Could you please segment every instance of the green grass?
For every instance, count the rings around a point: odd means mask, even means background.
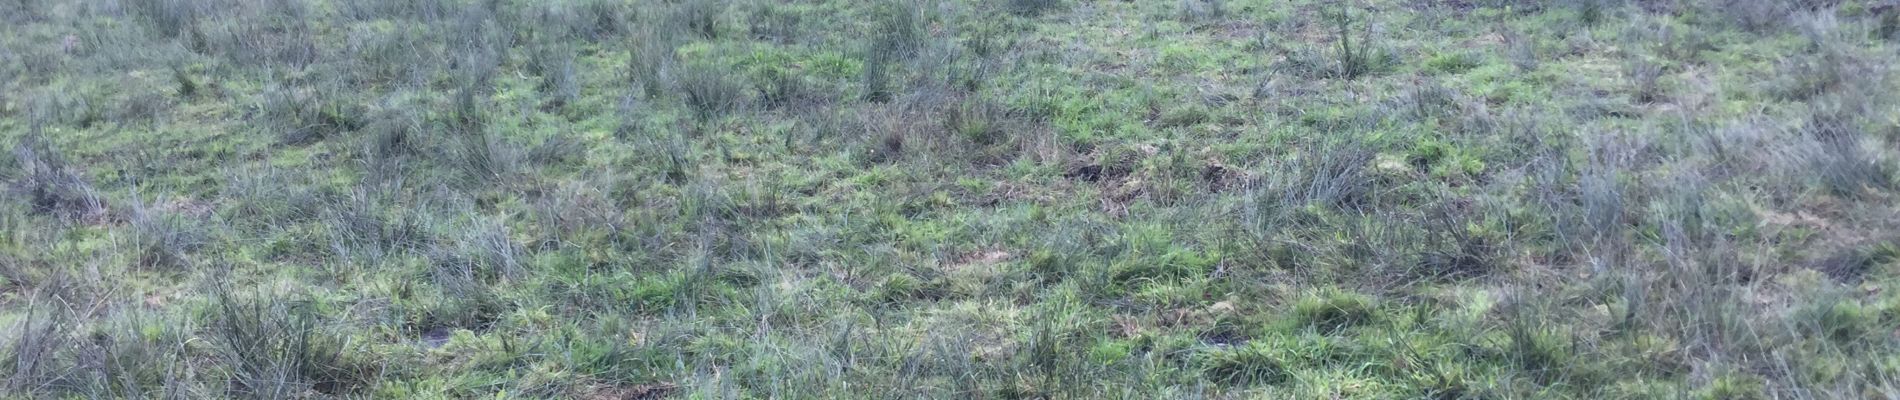
[[[1900,104],[1894,100],[1895,13],[1877,1],[1482,1],[630,0],[131,0],[0,3],[0,222],[0,398],[1900,398],[1900,201]]]

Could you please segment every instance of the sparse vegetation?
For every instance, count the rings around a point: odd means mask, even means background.
[[[1900,397],[1900,153],[1894,68],[1900,7],[1880,0],[1807,1],[1019,0],[267,0],[0,1],[0,231],[0,398],[1017,398],[1586,398],[1827,399]]]

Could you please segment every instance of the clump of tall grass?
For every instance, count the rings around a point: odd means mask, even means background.
[[[1858,121],[1838,112],[1818,111],[1801,131],[1819,151],[1811,157],[1813,170],[1823,188],[1836,195],[1858,197],[1877,191],[1889,189],[1894,185],[1895,170],[1892,164],[1881,160],[1878,154],[1863,148],[1862,139],[1868,136],[1860,129]]]
[[[862,100],[873,102],[887,102],[891,100],[894,94],[891,81],[892,56],[887,53],[872,51],[867,51],[863,59],[860,77],[862,88],[860,96]]]
[[[419,0],[398,2],[375,0],[341,0],[336,3],[337,13],[352,20],[367,21],[382,19],[406,19],[433,23],[449,16],[454,10],[454,5],[446,0]]]
[[[77,372],[78,366],[60,353],[71,345],[71,321],[64,314],[45,305],[27,304],[23,318],[11,323],[6,331],[12,333],[0,338],[0,355],[5,362],[0,364],[0,372],[6,372],[6,379],[3,386],[13,393],[28,394],[44,394],[60,386],[61,378]]]
[[[753,36],[779,43],[789,43],[800,39],[804,17],[801,13],[772,1],[754,1],[748,8],[749,31]]]
[[[443,67],[441,60],[451,57],[446,50],[446,44],[434,36],[441,34],[429,26],[399,26],[383,28],[372,25],[354,28],[348,32],[345,45],[355,60],[351,65],[361,67],[347,76],[348,80],[359,85],[389,84],[408,85],[419,85],[427,82],[431,75]]]
[[[338,87],[319,84],[325,86],[309,87],[295,87],[277,86],[266,89],[253,117],[257,124],[284,144],[293,145],[309,144],[359,128],[361,124],[356,118],[362,111],[350,105]]]
[[[1255,192],[1257,197],[1252,200],[1255,209],[1250,217],[1265,232],[1280,224],[1295,222],[1308,206],[1334,210],[1357,210],[1368,204],[1375,193],[1375,182],[1368,170],[1375,154],[1358,141],[1346,141],[1325,146],[1294,159],[1286,167],[1288,172],[1271,177]]]
[[[451,146],[445,146],[443,158],[462,172],[467,184],[488,184],[503,183],[504,179],[513,175],[516,153],[496,136],[486,110],[485,87],[475,82],[458,90],[441,119],[434,126],[445,134],[442,139],[450,141]]]
[[[545,105],[550,108],[561,109],[577,100],[581,95],[576,51],[572,45],[537,42],[530,49],[530,58],[527,63],[528,71],[538,77],[537,88],[546,96]]]
[[[1004,0],[1004,9],[1018,16],[1031,17],[1039,16],[1049,12],[1057,10],[1064,6],[1062,0]]]
[[[649,99],[661,97],[672,86],[676,69],[679,64],[674,39],[670,33],[656,28],[650,28],[644,31],[636,32],[630,39],[632,43],[627,62],[628,82],[638,88],[643,96]]]
[[[1370,75],[1385,73],[1398,64],[1397,56],[1388,48],[1379,43],[1362,16],[1342,5],[1326,11],[1325,16],[1330,25],[1333,41],[1327,48],[1304,47],[1295,49],[1278,67],[1297,75],[1318,78],[1327,78],[1351,80]]]
[[[97,309],[75,310],[77,297],[41,291],[28,294],[0,336],[0,389],[14,395],[37,397],[105,397],[122,398],[186,396],[198,388],[186,370],[186,322],[127,306],[111,304],[109,299],[92,304]]]
[[[922,19],[918,16],[919,10],[900,2],[884,3],[878,10],[877,31],[862,51],[860,77],[863,89],[860,98],[874,102],[889,102],[896,92],[893,86],[894,67],[916,55],[924,45]]]
[[[1638,58],[1625,62],[1625,76],[1630,81],[1632,100],[1638,103],[1650,103],[1666,100],[1662,79],[1664,75],[1664,69],[1662,65],[1654,61]]]
[[[686,63],[677,72],[673,78],[673,89],[696,118],[702,121],[708,121],[722,117],[740,107],[746,99],[746,89],[741,82],[730,78],[730,74],[726,69],[702,63]]]
[[[376,264],[388,258],[410,253],[428,244],[428,233],[435,221],[425,212],[403,210],[426,209],[426,204],[400,208],[394,207],[399,198],[380,188],[358,188],[346,197],[323,206],[316,217],[323,223],[323,232],[332,256],[337,259],[366,264]]]
[[[720,21],[729,6],[726,1],[714,0],[684,0],[674,6],[673,15],[670,21],[679,25],[687,32],[701,39],[711,39],[719,37]]]
[[[1180,19],[1187,21],[1219,20],[1226,17],[1227,12],[1224,0],[1181,0],[1177,7],[1177,14]]]
[[[124,3],[129,14],[153,32],[164,37],[174,37],[185,34],[197,24],[204,10],[200,9],[208,2],[184,0],[131,0]]]
[[[209,334],[230,377],[229,394],[246,398],[275,399],[296,397],[311,392],[338,395],[361,388],[371,377],[373,367],[360,364],[348,355],[348,343],[341,337],[331,332],[327,322],[308,302],[295,302],[278,297],[240,298],[228,288],[219,288],[215,293],[212,329]]]
[[[129,214],[126,218],[132,229],[131,240],[138,265],[149,267],[177,268],[190,266],[189,253],[201,247],[208,239],[201,226],[195,224],[186,217],[155,209],[135,194],[127,207]]]
[[[1713,15],[1725,17],[1732,23],[1745,29],[1753,31],[1764,31],[1776,28],[1797,10],[1799,1],[1737,0],[1710,0],[1700,4]]]
[[[106,202],[76,167],[69,165],[65,158],[52,145],[36,125],[14,148],[12,160],[15,171],[10,171],[7,188],[25,200],[32,213],[51,215],[70,221],[103,218],[106,212]]]
[[[522,264],[527,255],[526,250],[514,242],[511,229],[497,222],[477,219],[463,223],[459,230],[459,234],[445,242],[433,243],[429,253],[438,283],[445,288],[454,288],[458,292],[472,290],[468,285],[485,285],[500,279],[512,278],[519,279],[522,275]]]

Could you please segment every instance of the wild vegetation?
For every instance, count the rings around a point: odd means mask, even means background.
[[[0,0],[0,196],[0,398],[1053,398],[1590,398],[1900,398],[1900,290],[1900,195],[1899,5],[1879,0],[1132,0]]]

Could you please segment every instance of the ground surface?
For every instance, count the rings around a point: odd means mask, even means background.
[[[1900,9],[1875,0],[1472,1],[680,0],[267,0],[22,1],[0,3],[0,212],[0,398],[40,398],[1380,398],[1891,398],[1900,393],[1900,238],[1896,170],[1900,123],[1890,67],[1900,60]]]

